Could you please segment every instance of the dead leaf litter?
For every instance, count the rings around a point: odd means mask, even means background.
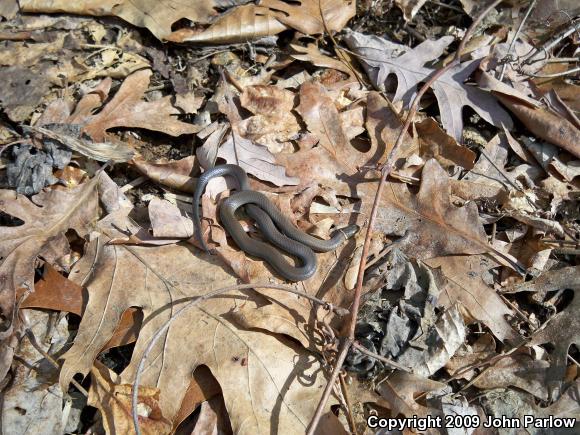
[[[578,429],[579,409],[580,287],[579,9],[574,1],[532,2],[298,0],[104,1],[7,0],[0,3],[0,427],[1,433],[276,434],[374,434],[380,423],[410,433],[435,420],[428,433],[473,433],[489,422],[497,435],[522,430],[535,434]],[[325,240],[336,230],[356,223],[362,230],[333,251],[316,254],[317,271],[305,281],[287,283],[267,263],[240,249],[220,222],[220,205],[240,188],[230,177],[212,179],[201,199],[201,234],[194,233],[192,195],[203,172],[224,163],[240,166],[250,177],[250,189],[261,192],[300,231]],[[263,222],[253,222],[243,207],[236,217],[249,237],[267,243]],[[200,238],[212,249],[201,250]]]

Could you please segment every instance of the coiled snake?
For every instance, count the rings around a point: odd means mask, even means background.
[[[197,238],[201,246],[209,252],[208,248],[201,234],[201,224],[199,206],[202,194],[211,178],[223,176],[232,176],[237,180],[240,191],[233,194],[223,201],[219,209],[221,222],[228,233],[234,240],[240,249],[249,254],[265,261],[280,275],[290,281],[300,281],[308,279],[315,273],[317,266],[316,256],[313,251],[324,252],[336,249],[342,242],[355,234],[359,229],[358,225],[351,225],[333,232],[329,240],[322,240],[309,235],[296,228],[262,193],[251,190],[248,177],[244,170],[237,165],[227,164],[214,167],[200,176],[193,197],[193,204],[194,226]],[[249,217],[253,219],[266,239],[278,248],[298,259],[300,266],[291,265],[278,250],[266,243],[248,236],[235,216],[236,211],[244,206]]]

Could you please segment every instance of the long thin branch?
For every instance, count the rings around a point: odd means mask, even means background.
[[[343,342],[330,379],[320,400],[310,426],[308,434],[313,434],[318,424],[342,365],[347,354],[354,341],[356,324],[362,292],[363,280],[371,239],[381,197],[388,177],[394,166],[395,158],[404,138],[404,134],[410,126],[418,107],[421,98],[434,82],[460,62],[460,58],[466,44],[484,17],[502,1],[494,0],[473,22],[460,43],[453,60],[448,64],[434,73],[425,83],[414,98],[404,124],[394,145],[388,156],[387,160],[382,169],[382,176],[375,197],[364,241],[361,261],[359,266],[353,304],[352,304],[347,338]]]

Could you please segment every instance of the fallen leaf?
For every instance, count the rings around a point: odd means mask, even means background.
[[[403,13],[405,20],[408,21],[412,20],[419,10],[424,4],[427,0],[395,0],[395,3]]]
[[[87,403],[100,410],[103,415],[102,422],[106,433],[122,433],[129,434],[134,433],[134,427],[132,415],[132,385],[119,383],[119,376],[105,366],[99,360],[91,370],[91,386]],[[141,387],[139,391],[137,409],[139,420],[139,426],[143,434],[167,434],[171,432],[171,424],[162,414],[159,404],[159,389],[151,387]]]
[[[392,235],[403,237],[408,231],[408,235],[399,247],[408,255],[420,259],[428,259],[442,255],[491,253],[498,260],[521,271],[521,266],[509,255],[494,248],[488,244],[486,235],[480,220],[476,205],[471,202],[461,207],[452,206],[450,195],[450,186],[448,176],[433,158],[425,163],[422,172],[422,181],[418,195],[413,195],[405,185],[400,183],[389,183],[382,201],[390,206],[379,209],[377,217],[377,230]]]
[[[411,367],[415,375],[427,377],[433,375],[448,362],[463,343],[466,337],[466,330],[457,306],[453,306],[439,317],[435,323],[434,327],[429,330],[424,332],[421,342],[425,345],[426,349],[420,349],[419,346],[415,347],[418,340],[412,339],[412,345],[402,352],[396,362],[406,367]]]
[[[440,414],[440,411],[420,404],[415,400],[415,396],[421,393],[443,389],[446,384],[428,379],[420,376],[400,371],[396,371],[377,387],[377,391],[388,403],[393,416],[401,414],[409,418],[415,416],[419,417],[434,416]]]
[[[194,2],[174,0],[167,0],[162,3],[150,0],[107,0],[103,1],[87,0],[82,0],[72,3],[66,0],[20,0],[21,11],[29,13],[62,13],[101,16],[117,16],[134,25],[148,28],[158,39],[163,40],[172,33],[171,25],[182,19],[188,19],[195,23],[207,23],[212,16],[216,14],[215,8],[217,3],[212,0],[203,0]]]
[[[255,115],[238,122],[237,127],[240,134],[244,137],[260,144],[267,146],[272,153],[277,153],[283,150],[285,143],[289,145],[289,141],[298,137],[300,127],[295,115],[291,113],[294,103],[294,93],[274,86],[257,85],[245,87],[240,97],[241,105]]]
[[[17,348],[15,360],[11,370],[10,383],[3,388],[1,409],[2,417],[1,426],[3,433],[64,433],[66,421],[63,408],[65,403],[63,391],[57,383],[58,369],[48,362],[44,355],[48,353],[54,355],[62,352],[71,338],[66,317],[62,317],[57,320],[47,312],[31,309],[21,311],[22,316],[26,318],[28,330],[33,334],[34,345],[31,341],[30,336],[24,337]],[[50,340],[43,339],[50,334]],[[70,420],[74,419],[72,410]]]
[[[158,131],[174,136],[195,133],[200,130],[198,126],[179,121],[174,117],[181,112],[171,105],[171,96],[167,96],[155,101],[149,102],[142,101],[143,96],[148,88],[152,70],[146,69],[131,74],[123,83],[113,98],[98,114],[87,117],[83,121],[83,131],[90,135],[94,141],[102,141],[105,137],[107,129],[118,127],[126,127],[141,128]]]
[[[194,429],[191,434],[195,435],[218,434],[231,432],[231,428],[229,424],[228,417],[222,398],[218,396],[201,404],[201,408],[198,417],[197,417]]]
[[[356,12],[356,1],[352,0],[320,0],[316,1],[302,0],[296,0],[291,2],[287,2],[279,0],[261,0],[260,5],[268,8],[273,11],[278,21],[307,35],[341,31]]]
[[[86,235],[97,220],[98,202],[96,191],[99,176],[71,191],[53,190],[44,191],[34,196],[31,200],[10,190],[0,190],[0,211],[23,221],[23,225],[11,227],[2,227],[0,239],[0,285],[0,308],[3,320],[0,338],[7,341],[21,326],[15,312],[16,301],[15,297],[16,289],[22,287],[30,291],[34,291],[34,270],[37,259],[41,258],[50,263],[58,264],[59,258],[69,253],[69,245],[64,233],[70,229],[74,229],[80,237]],[[3,347],[0,369],[0,378],[4,378],[12,359],[10,347]]]
[[[281,165],[277,163],[276,157],[264,146],[256,144],[250,140],[242,137],[238,130],[238,126],[241,119],[237,109],[230,96],[226,94],[226,103],[223,110],[228,117],[232,126],[232,131],[228,138],[218,149],[217,156],[222,158],[228,163],[239,165],[243,169],[249,174],[255,175],[258,179],[267,181],[277,186],[292,185],[298,184],[297,178],[287,176],[285,168]]]
[[[29,295],[20,305],[20,308],[40,308],[73,313],[82,316],[84,308],[87,302],[87,296],[83,291],[82,287],[61,275],[58,271],[48,264],[45,264],[45,272],[42,279],[35,284],[35,291]],[[118,326],[110,340],[104,346],[102,350],[125,345],[136,341],[137,336],[142,322],[142,317],[140,309],[130,308],[124,311]],[[18,294],[24,293],[19,290]]]
[[[360,55],[360,60],[374,86],[379,89],[387,89],[389,76],[394,73],[397,78],[397,86],[393,101],[402,100],[407,107],[417,92],[417,85],[431,75],[435,70],[422,66],[427,62],[440,56],[444,50],[454,39],[450,36],[445,36],[436,41],[428,40],[411,49],[403,45],[393,43],[379,37],[350,31],[346,36],[345,40],[350,48]],[[435,81],[432,87],[439,104],[441,121],[445,130],[459,142],[462,137],[463,129],[462,112],[463,106],[470,106],[484,119],[493,125],[511,128],[512,122],[508,114],[501,108],[492,95],[472,86],[464,85],[464,82],[479,65],[480,60],[476,59],[456,66]]]
[[[572,182],[576,177],[580,177],[580,160],[575,160],[566,162],[558,155],[560,154],[559,149],[555,146],[544,142],[536,141],[531,141],[525,138],[524,139],[524,144],[527,150],[535,159],[545,171],[562,179],[568,182]]]
[[[464,146],[459,145],[453,138],[442,131],[435,120],[428,118],[419,123],[415,124],[415,127],[419,136],[420,150],[420,156],[425,160],[431,158],[435,158],[442,167],[446,169],[453,165],[458,165],[465,169],[469,170],[473,168],[476,156],[474,152]]]
[[[336,161],[340,162],[349,169],[350,174],[356,172],[356,168],[353,160],[354,149],[353,147],[351,153],[347,153],[349,141],[346,134],[343,129],[338,111],[332,100],[321,85],[315,82],[305,82],[300,89],[300,104],[296,109],[300,114],[306,123],[310,131],[318,137],[320,145],[324,147],[333,157]]]
[[[372,90],[367,97],[367,111],[366,128],[371,140],[371,149],[369,152],[373,157],[366,163],[370,165],[381,162],[391,151],[403,126],[403,123],[390,101],[388,100],[378,92]],[[418,138],[411,136],[408,132],[404,132],[404,139],[397,153],[397,158],[395,167],[401,167],[406,159],[411,155],[419,151],[419,145]]]
[[[182,210],[168,201],[155,198],[149,202],[148,209],[152,230],[155,237],[166,238],[187,238],[192,237],[194,233],[192,217]]]
[[[571,122],[564,118],[556,115],[542,108],[532,108],[508,96],[496,93],[497,98],[513,112],[528,129],[538,137],[543,139],[566,150],[576,157],[580,159],[580,130],[574,126]]]
[[[176,31],[166,39],[175,42],[188,42],[208,44],[227,44],[240,43],[278,34],[287,29],[287,26],[280,22],[276,17],[275,13],[268,8],[252,4],[247,5],[241,5],[232,9],[220,17],[210,26],[202,32],[195,32],[185,29],[181,31]]]
[[[546,383],[546,376],[550,366],[549,361],[539,360],[534,360],[531,355],[524,353],[520,353],[500,359],[494,364],[485,370],[474,380],[473,385],[479,388],[484,389],[505,388],[510,386],[519,388],[543,400],[548,400],[548,393]]]
[[[297,53],[290,55],[295,59],[310,62],[317,66],[334,69],[342,72],[346,74],[351,78],[355,73],[354,67],[343,62],[334,57],[332,57],[322,54],[315,44],[311,43],[304,46],[296,44],[290,44],[290,47]],[[336,50],[340,50],[337,46]]]
[[[469,380],[473,379],[477,374],[475,370],[464,371],[465,368],[476,365],[489,360],[496,355],[496,344],[493,335],[489,333],[484,333],[471,345],[465,344],[465,348],[460,348],[458,352],[447,363],[445,367],[452,376],[457,376],[461,372],[461,378]]]
[[[426,264],[435,269],[440,269],[441,277],[441,291],[439,303],[443,306],[458,304],[466,309],[472,317],[486,325],[499,340],[510,340],[518,343],[521,339],[517,333],[506,320],[506,316],[514,316],[512,310],[508,308],[496,291],[484,282],[482,275],[497,264],[482,255],[473,255],[471,256],[451,256],[434,258],[426,260]]]
[[[236,308],[237,298],[233,292],[225,298],[210,299],[173,322],[165,338],[157,343],[149,357],[147,370],[143,373],[142,386],[155,386],[160,389],[159,404],[162,415],[170,421],[174,421],[187,388],[187,382],[195,368],[202,364],[208,366],[221,386],[233,430],[243,433],[255,433],[272,428],[283,433],[303,433],[311,417],[320,394],[323,379],[313,377],[308,385],[293,381],[295,376],[309,376],[318,365],[310,354],[280,337],[274,337],[259,331],[241,330],[227,319],[227,313]],[[191,298],[228,284],[236,283],[236,279],[219,265],[219,259],[176,245],[152,248],[106,245],[102,237],[92,242],[85,256],[75,266],[70,279],[86,282],[90,298],[73,346],[64,356],[64,363],[61,373],[61,385],[67,385],[76,372],[87,373],[103,344],[110,337],[118,322],[122,311],[129,306],[140,307],[144,314],[143,323],[130,364],[120,376],[119,384],[132,382],[139,361],[150,338],[170,316]],[[101,228],[114,231],[106,220],[100,223]],[[91,274],[92,263],[101,271],[98,275]],[[282,408],[271,408],[278,400]],[[272,411],[277,417],[272,420]]]
[[[527,288],[543,289],[541,291],[559,290],[567,288],[575,291],[573,300],[565,309],[549,319],[545,327],[534,333],[528,345],[537,345],[547,343],[553,343],[555,347],[554,351],[550,354],[550,366],[548,380],[549,387],[555,390],[557,396],[566,368],[568,351],[571,345],[580,343],[580,321],[578,314],[580,307],[580,297],[578,297],[578,289],[580,289],[580,267],[572,267],[550,273],[517,287],[520,292]],[[561,279],[554,279],[554,275],[561,278],[566,278],[563,283]]]
[[[199,366],[193,373],[193,377],[187,390],[183,397],[181,407],[174,420],[174,430],[193,412],[197,409],[199,405],[221,393],[221,388],[207,367],[203,366]]]
[[[0,4],[0,16],[1,16],[7,19],[11,19],[18,13],[19,9],[19,5],[17,0],[6,0]]]
[[[131,161],[139,171],[154,181],[176,190],[189,193],[193,193],[195,185],[195,180],[191,175],[197,175],[198,169],[195,155],[178,160],[166,161],[148,162],[138,155]]]
[[[27,119],[32,112],[40,103],[45,95],[49,92],[50,84],[46,79],[46,73],[44,65],[38,65],[32,68],[17,66],[4,67],[0,69],[0,103],[11,120],[15,122],[21,122]]]

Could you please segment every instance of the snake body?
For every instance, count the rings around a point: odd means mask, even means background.
[[[359,228],[356,224],[334,231],[329,240],[322,240],[309,235],[296,228],[262,193],[251,190],[248,177],[244,170],[236,165],[227,164],[214,167],[203,174],[199,179],[193,197],[194,226],[199,243],[208,252],[208,248],[201,234],[201,224],[199,210],[199,206],[202,194],[211,178],[222,176],[232,176],[237,180],[240,190],[229,197],[223,202],[220,208],[220,217],[224,227],[234,240],[240,249],[253,256],[263,259],[279,274],[289,281],[299,281],[307,279],[315,273],[317,266],[316,257],[313,251],[324,252],[336,249],[342,242],[356,233]],[[301,266],[291,265],[280,252],[268,244],[248,236],[234,215],[241,206],[245,208],[246,213],[254,220],[266,239],[280,249],[297,258]]]

